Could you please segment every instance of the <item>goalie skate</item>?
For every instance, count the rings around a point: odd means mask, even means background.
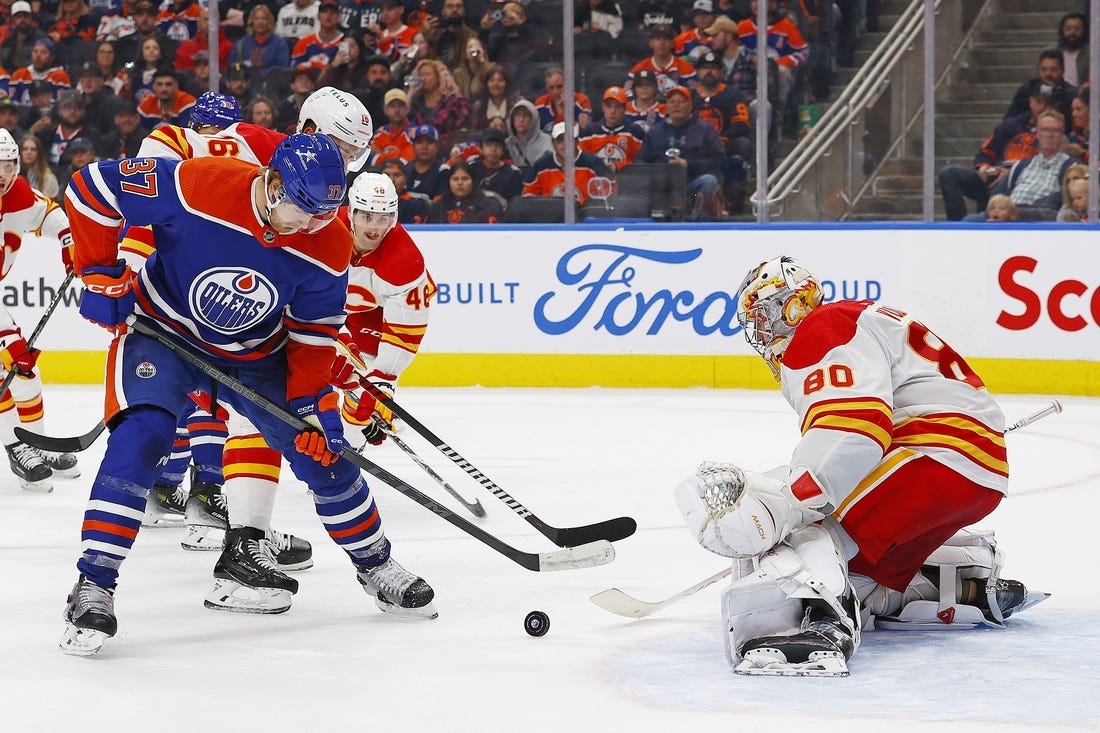
[[[66,623],[66,629],[59,645],[63,653],[79,656],[88,656],[96,654],[107,639],[114,636],[117,631],[117,622],[113,609],[113,590],[102,589],[81,575],[68,596],[64,616]]]
[[[159,528],[180,527],[184,526],[184,519],[187,496],[186,491],[180,486],[173,486],[158,481],[150,491],[148,495],[145,514],[142,520],[142,526]]]
[[[214,569],[215,586],[204,598],[206,608],[244,613],[273,614],[285,612],[290,608],[292,595],[298,591],[298,583],[278,569],[271,552],[271,546],[265,538],[262,530],[250,527],[230,529],[226,536],[226,545]]]
[[[762,648],[748,652],[734,670],[736,674],[755,676],[848,677],[849,671],[844,656],[837,652],[819,651],[812,652],[806,662],[797,663],[786,661],[784,654],[776,649]]]
[[[379,548],[379,553],[385,553],[388,557],[382,564],[372,568],[356,566],[358,580],[368,594],[374,596],[378,608],[384,612],[407,618],[419,618],[434,619],[439,615],[432,602],[434,598],[434,590],[421,578],[409,572],[388,555],[388,541],[382,540],[378,545],[386,544]]]
[[[748,675],[837,677],[848,676],[847,660],[854,651],[853,632],[842,622],[819,607],[809,607],[800,632],[792,635],[763,637],[746,642],[741,651],[742,660],[734,669],[734,673]]]

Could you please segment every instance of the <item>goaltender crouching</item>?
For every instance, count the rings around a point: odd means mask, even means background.
[[[801,422],[802,437],[788,466],[758,474],[727,463],[705,463],[676,489],[676,499],[688,526],[704,548],[734,560],[733,581],[722,600],[727,655],[736,673],[755,675],[846,676],[863,628],[949,628],[1003,625],[1005,619],[1047,598],[1000,576],[1003,559],[991,534],[965,528],[992,512],[1003,497],[1008,478],[1003,414],[977,375],[957,352],[906,313],[869,301],[825,303],[816,278],[793,258],[779,257],[755,266],[738,288],[738,317],[748,341],[765,359]]]
[[[355,464],[339,457],[345,446],[337,396],[328,383],[337,333],[342,324],[352,237],[343,223],[326,221],[337,211],[346,191],[343,161],[338,146],[325,135],[294,134],[278,144],[266,169],[217,156],[184,161],[144,158],[100,162],[77,173],[66,194],[75,244],[74,264],[85,285],[80,314],[116,334],[109,351],[105,421],[112,432],[84,514],[79,576],[67,600],[62,650],[69,654],[92,655],[118,630],[113,602],[120,569],[139,532],[148,494],[170,452],[178,418],[193,406],[187,393],[209,385],[209,377],[163,342],[174,340],[218,368],[231,371],[250,388],[313,426],[301,433],[233,391],[221,398],[257,426],[267,444],[284,454],[296,476],[313,490],[316,512],[333,540],[349,555],[361,585],[388,610],[434,618],[432,587],[394,561],[370,487]],[[260,612],[287,610],[298,583],[278,569],[263,530],[232,526],[226,535],[226,549],[215,571],[223,594],[254,603]],[[157,249],[137,275],[117,259],[118,233],[124,219],[135,225],[152,225]],[[128,320],[135,315],[164,337],[128,332]]]

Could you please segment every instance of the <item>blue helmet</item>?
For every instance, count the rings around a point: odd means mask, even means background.
[[[192,129],[207,125],[211,125],[224,128],[243,120],[239,105],[236,99],[231,96],[208,91],[202,94],[193,105],[190,114],[190,125]]]
[[[328,214],[336,211],[342,203],[346,188],[346,173],[341,153],[335,142],[326,135],[297,133],[287,137],[276,146],[268,167],[280,173],[286,198],[303,210],[314,215]]]

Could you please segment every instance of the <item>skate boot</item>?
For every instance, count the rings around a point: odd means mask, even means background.
[[[181,486],[174,486],[161,482],[157,482],[148,494],[145,514],[142,520],[142,526],[163,528],[168,527],[183,527],[187,493]]]
[[[87,656],[97,653],[106,639],[114,636],[117,631],[117,623],[113,607],[113,598],[114,588],[104,589],[80,575],[68,597],[64,615],[66,623],[66,631],[59,645],[62,651],[70,655]]]
[[[969,602],[978,607],[987,618],[1001,622],[1014,614],[1026,610],[1050,597],[1050,593],[1030,592],[1022,582],[1009,579],[997,579],[990,588],[984,579],[972,579],[968,581],[969,589],[964,592],[963,602]],[[992,598],[999,610],[1000,619],[990,606],[991,595],[989,590],[993,590]]]
[[[823,676],[827,677],[848,676],[847,661],[855,650],[854,633],[826,605],[808,605],[800,632],[792,635],[762,637],[745,642],[741,650],[742,660],[734,670],[737,674],[781,676]]]
[[[374,567],[356,566],[358,580],[367,593],[375,597],[376,604],[380,610],[402,617],[435,619],[438,615],[433,603],[434,591],[423,579],[407,571],[390,556],[388,542],[384,539],[369,548],[387,559],[379,565]]]
[[[290,608],[292,595],[298,591],[298,582],[279,570],[263,531],[252,527],[243,527],[227,530],[225,540],[225,546],[214,568],[215,587],[206,595],[204,604],[207,608],[245,613],[269,614],[282,613]]]
[[[81,474],[78,465],[78,460],[74,453],[62,453],[43,450],[35,448],[43,460],[51,469],[54,475],[61,478],[78,478]]]
[[[272,552],[279,570],[286,572],[303,570],[313,567],[311,544],[306,540],[288,533],[284,533],[268,528],[266,539],[272,547]]]
[[[17,442],[5,447],[7,451],[12,472],[17,478],[22,489],[35,492],[50,493],[53,489],[52,479],[53,471],[36,449],[22,442]]]
[[[229,526],[226,499],[219,484],[195,480],[197,473],[192,466],[191,489],[185,508],[185,523],[187,527],[187,534],[181,542],[181,547],[186,550],[222,550],[226,531]]]

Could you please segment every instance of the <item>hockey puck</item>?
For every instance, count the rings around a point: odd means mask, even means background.
[[[539,637],[543,636],[548,632],[550,623],[548,615],[541,611],[533,611],[528,613],[524,620],[524,628],[527,634],[534,637]]]

